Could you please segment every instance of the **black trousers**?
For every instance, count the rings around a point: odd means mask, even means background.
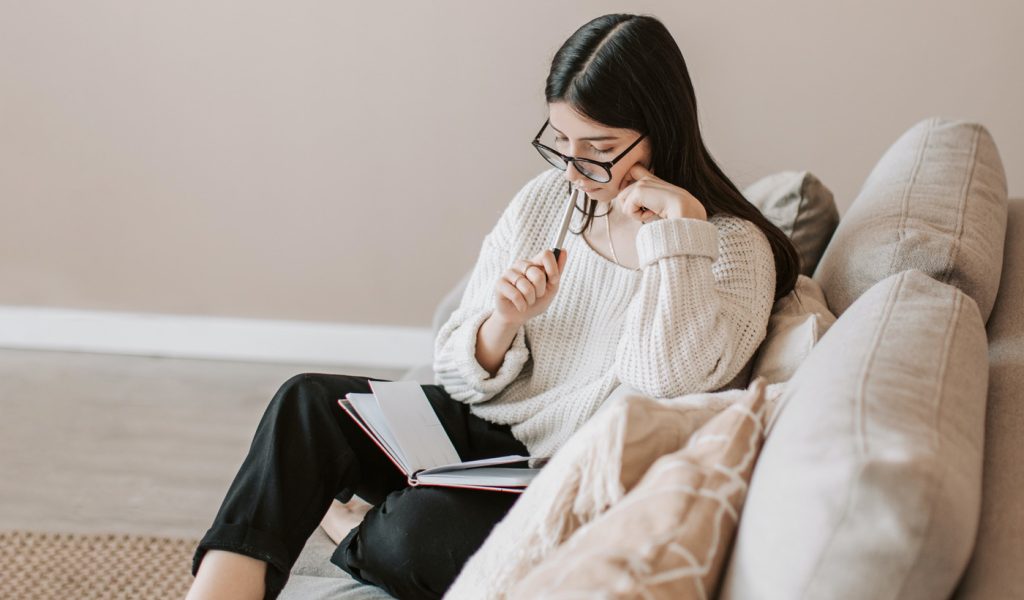
[[[267,561],[266,598],[276,598],[287,581],[291,569],[307,540],[319,525],[334,498],[344,502],[356,495],[374,505],[360,526],[350,531],[331,556],[331,561],[361,582],[377,585],[398,598],[441,598],[471,555],[480,547],[494,525],[506,514],[520,494],[439,487],[408,486],[406,478],[336,402],[350,392],[370,392],[369,377],[313,373],[303,373],[286,380],[270,402],[258,426],[248,452],[212,524],[195,550],[191,573],[196,574],[207,549],[227,550]],[[440,385],[423,385],[423,389],[462,460],[527,453],[527,448],[511,434],[508,427],[490,423],[469,413],[468,406],[451,398]]]

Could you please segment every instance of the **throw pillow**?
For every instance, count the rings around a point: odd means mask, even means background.
[[[799,254],[801,263],[801,273],[811,277],[839,222],[840,217],[832,193],[816,176],[806,171],[784,171],[761,178],[742,190],[744,196],[765,215],[767,219],[782,230],[794,244]]]
[[[949,598],[972,552],[980,510],[988,357],[986,332],[976,303],[959,289],[935,280],[918,270],[908,270],[885,279],[868,290],[837,320],[785,386],[753,475],[730,562],[723,581],[721,598],[881,598],[920,599]]]
[[[827,305],[821,287],[810,277],[799,274],[794,288],[790,293],[776,301],[769,319],[766,335],[755,356],[751,377],[764,377],[769,384],[788,380],[810,352],[812,348],[836,320]]]
[[[509,598],[618,598],[681,599],[714,597],[723,564],[730,548],[751,474],[763,440],[766,414],[764,379],[755,379],[745,396],[692,433],[684,448],[658,458],[630,492],[606,512],[576,531],[571,538],[543,561],[512,589]]]
[[[1007,182],[1001,159],[990,133],[981,124],[930,117],[914,125],[897,139],[876,164],[839,225],[813,276],[822,286],[832,311],[839,316],[865,291],[888,276],[913,267],[942,282],[952,284],[974,298],[986,322],[993,306],[1000,278],[1007,217]]]

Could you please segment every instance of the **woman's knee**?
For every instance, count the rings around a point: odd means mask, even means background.
[[[384,502],[369,512],[361,525],[346,537],[331,560],[353,575],[382,587],[398,597],[422,598],[441,597],[469,558],[480,546],[492,528],[511,507],[515,494],[428,487],[405,488],[388,495]]]
[[[364,379],[352,376],[317,373],[301,373],[291,377],[282,384],[270,402],[268,411],[281,412],[285,414],[312,417],[319,419],[325,411],[331,413],[341,410],[336,401],[348,392],[368,390],[368,385]]]

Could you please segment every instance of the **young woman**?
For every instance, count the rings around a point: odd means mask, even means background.
[[[765,334],[773,302],[793,289],[799,269],[798,255],[788,238],[749,203],[715,163],[701,139],[695,96],[683,56],[664,24],[649,15],[611,14],[594,19],[575,32],[554,55],[545,90],[549,116],[533,144],[551,166],[524,185],[486,237],[458,308],[441,328],[435,342],[435,384],[422,387],[463,460],[519,453],[549,457],[590,417],[621,383],[656,398],[742,386],[751,358]],[[466,561],[519,496],[510,493],[408,486],[401,474],[335,402],[349,392],[369,392],[368,377],[305,372],[286,381],[268,405],[246,457],[212,525],[194,552],[192,598],[277,597],[304,543],[331,508],[326,524],[362,518],[340,541],[331,561],[360,581],[377,585],[400,598],[437,598],[443,594]],[[571,185],[584,191],[589,200],[579,207],[580,227],[567,237],[558,260],[551,251]],[[365,512],[353,507],[359,497],[373,507]]]

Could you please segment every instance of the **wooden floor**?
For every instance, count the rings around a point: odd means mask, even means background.
[[[209,525],[247,449],[264,408],[282,383],[293,375],[305,372],[341,373],[397,380],[405,371],[322,365],[284,365],[0,349],[0,529],[76,532],[120,532],[200,537]]]

